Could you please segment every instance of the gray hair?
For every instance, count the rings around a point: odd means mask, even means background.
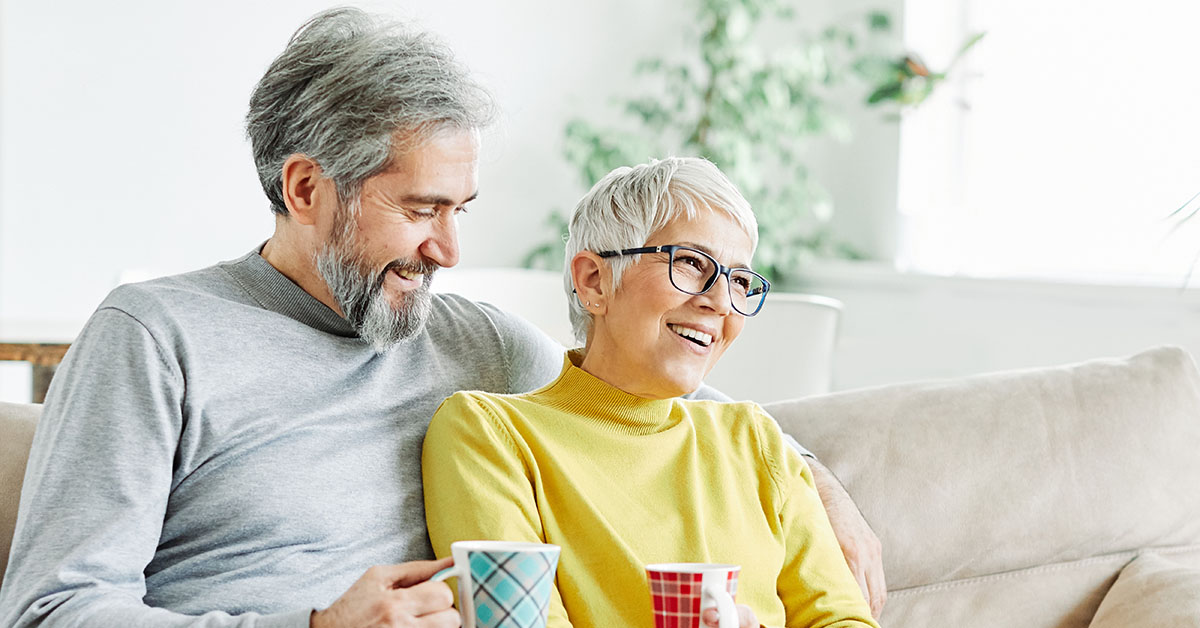
[[[695,219],[701,210],[726,212],[747,233],[754,249],[758,242],[757,221],[749,204],[736,187],[715,165],[706,159],[670,157],[631,167],[617,168],[600,180],[577,204],[570,222],[565,257],[564,287],[568,297],[571,323],[576,339],[584,343],[592,323],[592,314],[585,309],[574,293],[571,260],[581,251],[618,250],[643,246],[651,235],[679,218]],[[609,257],[614,291],[618,288],[624,271],[633,263],[633,256]]]
[[[282,166],[290,155],[300,153],[312,158],[336,184],[341,204],[354,207],[364,181],[386,169],[394,157],[415,148],[443,128],[480,129],[490,124],[497,110],[490,94],[473,81],[447,48],[427,33],[413,31],[399,23],[352,8],[336,8],[316,15],[295,32],[284,51],[274,60],[252,92],[245,130],[251,143],[260,181],[275,214],[288,215],[282,192]]]

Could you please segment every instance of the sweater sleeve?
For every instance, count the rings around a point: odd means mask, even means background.
[[[188,616],[146,606],[144,570],[155,554],[172,484],[173,464],[182,424],[183,377],[177,364],[168,359],[159,343],[140,322],[120,309],[103,307],[94,314],[58,370],[36,431],[25,477],[7,573],[0,599],[0,625],[20,627],[35,626],[308,626],[311,608],[273,616],[251,614],[234,617],[217,611],[200,616]]]
[[[545,535],[538,509],[533,484],[532,455],[506,426],[502,415],[494,404],[468,393],[458,393],[445,400],[434,416],[423,445],[422,466],[426,515],[430,539],[435,553],[439,558],[451,555],[450,543],[461,540],[496,540],[545,543]],[[552,589],[547,628],[567,628],[571,627],[557,585]]]
[[[536,326],[523,318],[487,303],[478,303],[495,326],[502,341],[507,362],[508,393],[524,393],[537,389],[553,380],[561,371],[565,347]]]
[[[836,628],[878,628],[856,582],[845,561],[816,489],[808,464],[785,440],[776,423],[763,413],[759,426],[767,465],[774,469],[779,490],[779,525],[785,541],[785,558],[777,583],[777,592],[784,604],[787,627]]]

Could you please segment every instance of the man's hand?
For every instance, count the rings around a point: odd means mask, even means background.
[[[371,568],[328,608],[312,613],[309,628],[362,628],[371,627],[416,626],[432,628],[457,628],[460,624],[460,615],[452,607],[454,597],[446,583],[427,580],[438,571],[453,564],[452,559],[448,558],[438,561],[417,561],[397,565],[377,566]]]
[[[830,470],[812,458],[806,458],[813,473],[814,482],[847,562],[870,606],[873,615],[878,619],[886,600],[886,589],[882,558],[882,545],[844,488]]]
[[[760,625],[753,611],[747,605],[737,605],[739,617],[739,628],[759,628]],[[704,611],[701,618],[703,625],[712,628],[717,628],[719,625],[719,612],[714,608],[709,608]]]

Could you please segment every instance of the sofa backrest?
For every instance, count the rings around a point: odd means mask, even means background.
[[[37,404],[21,404],[0,402],[0,586],[6,568],[16,519],[24,473],[37,421],[42,407]]]
[[[1141,549],[1154,547],[1200,568],[1200,376],[1191,358],[1179,348],[1159,348],[1126,359],[1093,361],[1071,366],[992,374],[946,381],[899,384],[766,405],[783,428],[814,452],[843,482],[883,542],[889,599],[880,623],[892,627],[1012,625],[1030,628],[1084,628],[1123,565]]]

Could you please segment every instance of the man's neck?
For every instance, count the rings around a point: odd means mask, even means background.
[[[277,221],[275,233],[266,243],[260,252],[261,256],[278,271],[312,296],[338,314],[344,316],[316,267],[314,254],[285,229],[281,229]]]

